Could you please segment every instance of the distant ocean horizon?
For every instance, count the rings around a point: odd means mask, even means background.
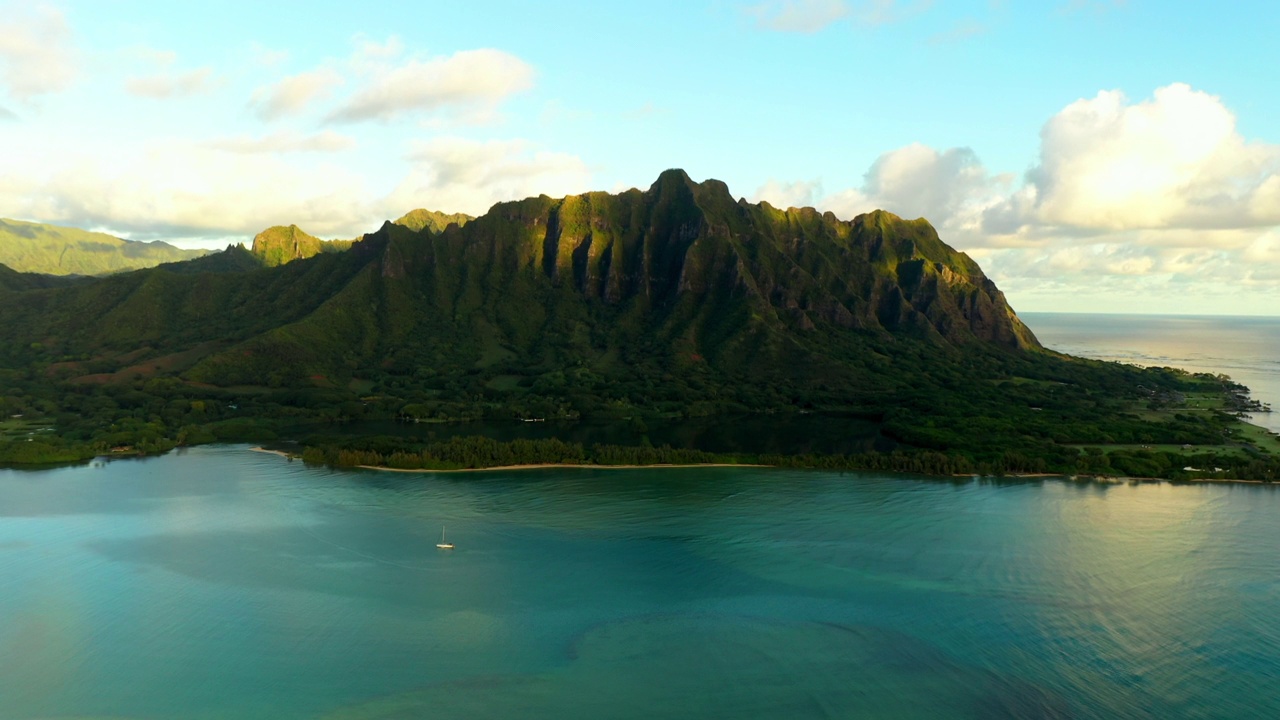
[[[1280,317],[1258,316],[1157,315],[1029,312],[1018,314],[1046,348],[1077,356],[1147,366],[1169,366],[1193,372],[1221,373],[1250,388],[1252,397],[1280,411]],[[1251,421],[1274,432],[1280,432],[1280,412],[1254,414]]]

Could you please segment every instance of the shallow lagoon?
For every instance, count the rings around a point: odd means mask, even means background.
[[[1280,521],[1280,494],[1260,486],[1080,485],[1058,481],[990,483],[763,469],[577,470],[418,475],[320,470],[239,447],[204,447],[155,459],[35,472],[0,471],[0,717],[106,716],[131,718],[702,717],[1268,717],[1280,712]],[[433,547],[445,523],[456,551]]]

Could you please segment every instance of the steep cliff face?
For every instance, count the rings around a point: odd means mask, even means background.
[[[240,249],[192,262],[57,288],[0,273],[0,286],[33,288],[20,301],[0,305],[0,322],[13,349],[37,343],[67,356],[122,352],[145,344],[161,355],[200,349],[201,360],[182,372],[187,380],[224,385],[275,384],[396,367],[398,372],[451,373],[530,377],[587,368],[598,377],[625,377],[641,364],[659,376],[706,373],[771,388],[780,383],[852,386],[872,393],[895,353],[952,362],[968,349],[1017,355],[1040,346],[975,262],[943,243],[929,224],[878,211],[845,221],[809,208],[784,210],[734,199],[721,181],[692,182],[682,171],[667,171],[649,189],[503,202],[467,224],[451,223],[438,233],[389,222],[343,251],[290,225],[259,234],[251,255]]]
[[[1014,349],[1033,349],[1040,345],[974,261],[943,243],[926,220],[908,221],[881,210],[845,222],[809,208],[780,211],[768,205],[735,201],[724,184],[714,180],[694,184],[681,170],[664,172],[647,192],[597,193],[553,199],[544,196],[495,206],[488,215],[397,253],[393,274],[405,273],[405,258],[416,257],[424,276],[437,283],[452,284],[445,274],[468,267],[468,277],[487,285],[504,286],[501,274],[536,274],[557,287],[570,288],[585,301],[642,309],[658,321],[740,304],[753,323],[808,332],[821,327],[915,334],[953,343],[983,341]]]

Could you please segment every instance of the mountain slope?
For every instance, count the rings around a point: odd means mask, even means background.
[[[411,211],[395,221],[395,224],[400,225],[415,231],[427,230],[434,234],[442,232],[450,224],[464,225],[475,218],[461,213],[448,214],[419,208]]]
[[[252,254],[267,265],[293,259],[285,268],[237,272],[244,262],[229,263],[230,272],[183,278],[184,263],[64,291],[50,291],[0,313],[8,327],[62,342],[68,355],[143,343],[172,350],[214,341],[238,343],[192,368],[190,379],[224,385],[299,382],[310,376],[349,376],[387,365],[431,365],[444,372],[484,371],[529,376],[577,365],[609,377],[640,365],[690,371],[804,383],[804,372],[839,376],[868,349],[909,339],[942,349],[974,346],[1004,352],[1035,350],[1040,346],[974,262],[942,243],[928,223],[876,212],[844,222],[808,209],[785,211],[735,200],[718,180],[695,184],[682,171],[668,171],[647,192],[595,193],[554,200],[545,196],[497,205],[483,217],[436,234],[389,223],[342,253],[292,226],[260,234]],[[191,265],[226,263],[219,255]],[[286,305],[271,288],[288,288]]]
[[[338,240],[326,241],[308,234],[295,225],[274,226],[263,231],[254,237],[250,252],[266,266],[271,267],[282,265],[296,260],[309,258],[321,253],[340,252],[349,249],[354,241]]]
[[[970,459],[1011,468],[1074,468],[1083,443],[1218,444],[1230,419],[1210,412],[1138,416],[1135,407],[1157,411],[1197,384],[1174,372],[1089,362],[1044,351],[975,262],[943,243],[929,223],[877,211],[846,221],[807,208],[784,210],[734,199],[719,181],[693,182],[681,171],[668,171],[647,190],[535,198],[495,205],[486,215],[435,233],[389,222],[345,249],[295,257],[317,247],[294,227],[278,233],[287,263],[274,266],[239,246],[209,257],[101,278],[61,279],[0,271],[0,380],[19,390],[0,398],[14,412],[38,411],[54,417],[65,436],[111,447],[127,444],[163,449],[184,438],[261,439],[262,422],[341,421],[365,417],[446,420],[492,418],[673,417],[748,411],[779,414],[810,411],[875,420],[886,438],[919,451],[960,452]]]
[[[0,263],[16,271],[57,275],[99,275],[150,267],[163,263],[192,259],[207,254],[202,250],[184,250],[162,242],[132,242],[108,235],[71,228],[12,220],[0,219]]]

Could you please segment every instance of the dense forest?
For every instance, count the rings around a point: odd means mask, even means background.
[[[722,182],[695,183],[680,171],[669,171],[649,189],[501,203],[479,219],[419,212],[350,243],[324,244],[292,226],[264,232],[256,252],[237,247],[200,258],[102,278],[58,279],[0,270],[0,463],[70,462],[100,455],[147,454],[200,443],[300,440],[299,425],[352,428],[345,439],[315,445],[310,457],[341,465],[343,451],[466,466],[537,456],[546,448],[477,449],[475,457],[435,453],[429,436],[403,447],[373,447],[356,430],[364,420],[397,420],[412,427],[487,421],[631,422],[648,425],[743,414],[774,418],[781,428],[797,418],[852,418],[878,426],[884,445],[864,453],[814,453],[799,447],[769,455],[766,464],[951,473],[1047,472],[1165,476],[1272,476],[1280,443],[1238,421],[1248,392],[1224,378],[1090,361],[1045,351],[973,260],[946,245],[928,223],[877,211],[846,221],[805,208],[783,210],[733,199]],[[660,452],[638,441],[634,448],[584,446],[572,456],[599,465]],[[713,451],[693,444],[664,451],[666,458]]]

